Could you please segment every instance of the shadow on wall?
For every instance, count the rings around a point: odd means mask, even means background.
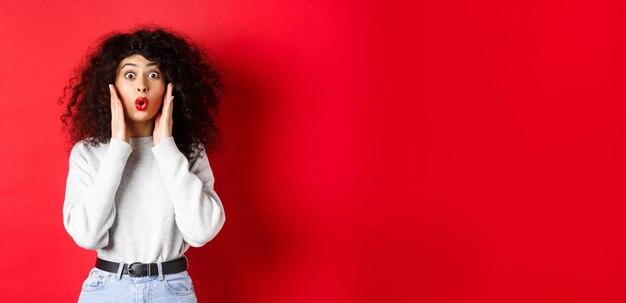
[[[250,300],[242,290],[242,284],[246,281],[254,281],[256,277],[260,279],[273,269],[279,267],[278,262],[284,259],[288,245],[285,234],[286,228],[271,220],[272,215],[265,215],[269,210],[266,205],[273,205],[263,193],[259,180],[264,180],[263,176],[272,172],[263,171],[262,156],[271,135],[269,124],[279,104],[289,100],[281,100],[279,92],[281,81],[275,77],[277,66],[284,63],[256,52],[250,53],[250,49],[258,49],[257,45],[246,47],[244,42],[238,41],[236,46],[226,47],[222,50],[229,57],[218,59],[224,71],[224,82],[228,91],[221,108],[221,116],[218,122],[224,141],[220,149],[209,156],[216,179],[216,190],[224,205],[226,220],[225,225],[217,236],[203,247],[197,248],[191,247],[186,254],[189,258],[190,264],[189,272],[193,279],[199,302],[238,302]]]

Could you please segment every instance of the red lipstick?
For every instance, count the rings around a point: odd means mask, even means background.
[[[149,101],[148,100],[146,97],[140,97],[136,99],[135,104],[137,110],[143,111],[147,109]]]

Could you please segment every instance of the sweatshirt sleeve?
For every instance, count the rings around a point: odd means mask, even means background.
[[[109,231],[115,219],[115,197],[126,163],[132,151],[132,146],[126,142],[115,138],[111,138],[108,149],[99,161],[79,142],[73,148],[70,154],[68,175],[66,185],[66,192],[63,210],[64,224],[66,230],[78,245],[86,249],[96,250],[107,246],[109,241]]]
[[[202,159],[197,159],[191,167],[186,157],[177,147],[173,137],[167,137],[151,148],[157,161],[162,179],[172,201],[175,214],[175,222],[185,241],[193,247],[201,247],[214,238],[222,227],[225,221],[224,210],[220,199],[214,189],[214,176],[211,169],[206,152],[203,147]]]

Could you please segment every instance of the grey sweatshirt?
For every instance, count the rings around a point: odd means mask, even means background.
[[[110,261],[129,263],[136,262],[149,263],[174,259],[183,255],[190,246],[201,247],[216,236],[225,222],[225,215],[221,201],[214,189],[214,178],[205,149],[201,159],[196,159],[191,165],[177,147],[173,137],[167,137],[154,146],[152,137],[129,138],[130,143],[114,138],[98,147],[84,147],[82,142],[78,142],[71,150],[63,211],[65,229],[80,247],[96,251],[99,257]]]

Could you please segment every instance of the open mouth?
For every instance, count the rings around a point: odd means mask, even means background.
[[[147,98],[145,97],[140,97],[136,99],[135,103],[136,109],[142,111],[147,109],[149,102]]]

